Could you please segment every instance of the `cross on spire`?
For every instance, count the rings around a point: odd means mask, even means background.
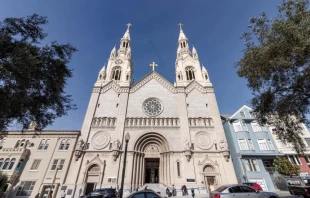
[[[129,30],[130,26],[131,26],[133,25],[129,23],[125,25],[129,26],[127,28],[127,30]]]
[[[180,30],[182,30],[182,28],[183,24],[181,23],[179,23],[178,26],[180,26]]]
[[[149,65],[151,66],[153,71],[154,71],[154,67],[158,66],[155,62],[151,62],[153,63]]]

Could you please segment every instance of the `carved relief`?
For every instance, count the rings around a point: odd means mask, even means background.
[[[116,118],[114,117],[97,117],[93,118],[91,126],[96,127],[115,127],[116,125]]]
[[[105,148],[110,142],[110,136],[108,132],[97,132],[97,134],[96,132],[92,138],[92,141],[91,142],[93,147],[98,150],[101,149]]]
[[[160,117],[154,118],[155,117],[138,118],[134,118],[130,117],[125,119],[125,126],[128,127],[151,127],[155,126],[164,127],[179,127],[180,125],[180,123],[179,118],[165,118]]]
[[[195,144],[200,148],[206,150],[210,149],[213,145],[212,137],[210,133],[201,131],[199,132],[197,132],[195,136]]]
[[[149,153],[159,153],[160,151],[157,145],[153,144],[148,145],[145,149],[144,152]]]
[[[221,149],[224,150],[228,150],[228,145],[226,141],[225,140],[221,140],[220,144],[219,144]]]
[[[198,117],[190,117],[189,119],[188,117],[189,126],[192,127],[208,127],[213,126],[213,120],[212,118]]]

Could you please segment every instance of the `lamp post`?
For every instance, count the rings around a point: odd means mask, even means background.
[[[47,198],[49,198],[49,196],[52,192],[53,194],[52,190],[54,185],[54,183],[56,179],[56,177],[58,170],[60,170],[59,166],[57,166],[55,174],[53,179],[52,184],[50,188],[48,193]]]
[[[121,186],[120,190],[121,190],[120,194],[120,198],[123,198],[123,193],[124,181],[125,173],[126,165],[127,149],[128,143],[130,139],[130,136],[128,132],[125,136],[125,148],[124,159],[123,168],[122,175]]]

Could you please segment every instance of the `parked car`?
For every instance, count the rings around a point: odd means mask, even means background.
[[[246,185],[242,184],[237,184],[235,185],[224,185],[215,190],[210,193],[211,194],[210,198],[244,198],[248,197],[255,198],[279,198],[279,197],[276,193],[270,192],[259,191],[252,188]]]
[[[135,192],[129,195],[127,198],[165,198],[165,197],[160,195],[154,191],[152,190],[143,190],[141,191]]]
[[[293,176],[291,177],[284,177],[284,178],[286,181],[289,191],[291,195],[301,195],[304,197],[310,197],[310,177],[308,176]]]
[[[247,183],[242,183],[256,190],[263,191],[262,187],[258,184],[257,183],[249,182],[245,182]]]
[[[115,198],[117,197],[116,192],[116,190],[112,188],[104,188],[102,189],[97,189],[88,194],[84,196],[79,197],[81,198]]]

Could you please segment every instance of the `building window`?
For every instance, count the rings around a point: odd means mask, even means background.
[[[70,146],[70,140],[68,140],[66,141],[65,150],[68,150]]]
[[[277,139],[276,138],[277,145],[278,143],[279,148],[283,148],[287,147],[287,144],[282,142],[281,140]]]
[[[19,146],[20,140],[18,140],[14,148],[18,148]]]
[[[64,139],[63,139],[60,144],[59,149],[60,150],[64,150],[66,140]]]
[[[177,162],[177,173],[178,177],[181,177],[180,166],[180,162]]]
[[[287,156],[289,160],[292,164],[301,165],[301,162],[298,156],[296,155],[289,155]]]
[[[248,150],[248,146],[246,140],[244,139],[239,139],[238,141],[240,149],[241,150]]]
[[[237,121],[233,122],[233,124],[235,132],[246,131],[248,131],[246,124],[244,121]]]
[[[260,150],[264,151],[265,150],[269,150],[269,148],[265,139],[258,139],[258,141],[257,139]]]
[[[6,141],[6,139],[4,137],[1,141],[0,139],[0,151],[2,149]]]
[[[309,168],[310,166],[310,156],[306,156],[308,155],[304,156],[306,162]]]
[[[6,170],[9,164],[10,160],[8,157],[4,162],[3,167],[2,165],[2,170]]]
[[[265,126],[261,126],[256,122],[252,122],[251,125],[252,123],[252,127],[254,132],[258,132],[265,131],[266,133],[267,130]]]
[[[25,140],[22,140],[19,145],[20,148],[23,148],[25,145]]]
[[[241,117],[246,117],[245,114],[245,112],[243,111],[240,112]]]
[[[270,150],[275,150],[275,149],[271,140],[272,139],[268,139],[268,143]]]
[[[31,196],[33,188],[34,188],[36,182],[34,181],[22,181],[20,185],[19,184],[18,189],[15,196]]]
[[[34,160],[30,169],[31,170],[38,170],[39,164],[40,166],[41,159],[34,159]]]
[[[192,67],[186,67],[185,71],[186,69],[186,74],[187,80],[194,80],[195,79],[195,75],[194,68]]]
[[[108,183],[116,183],[116,178],[114,177],[109,177],[108,179]]]
[[[116,81],[120,80],[121,74],[121,67],[117,66],[113,68],[112,71],[111,79],[114,80],[118,80]]]
[[[58,170],[62,170],[64,165],[65,159],[54,159],[53,164],[51,168],[51,170],[56,170],[57,166],[58,168]]]
[[[43,139],[42,139],[39,145],[38,150],[47,150],[49,145],[50,140],[48,138],[47,140]]]
[[[307,142],[308,147],[310,147],[310,139],[309,138],[305,138],[306,144]]]
[[[14,157],[10,162],[9,167],[8,165],[8,170],[11,170],[13,167],[15,163],[16,159]]]
[[[0,160],[0,169],[2,167],[4,160],[2,157]]]
[[[246,170],[249,171],[254,172],[258,172],[260,171],[259,166],[256,159],[245,159]]]
[[[255,150],[253,143],[251,139],[248,139],[249,149],[251,150]]]

